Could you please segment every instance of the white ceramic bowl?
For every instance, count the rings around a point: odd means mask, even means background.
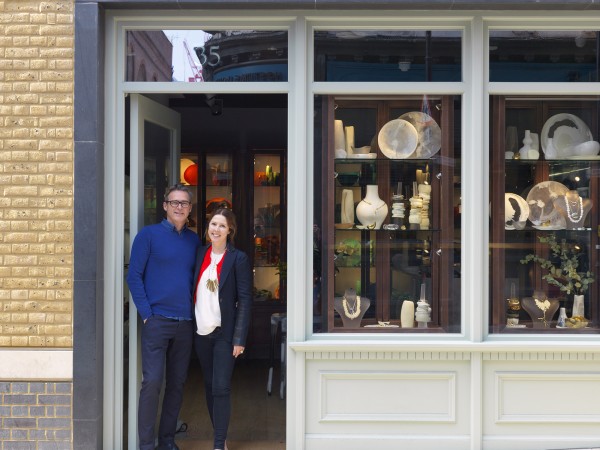
[[[596,141],[587,141],[577,145],[572,148],[574,156],[595,156],[599,153],[600,149],[600,143]]]
[[[356,154],[366,154],[370,153],[371,147],[369,146],[365,146],[361,147],[353,147],[353,153]]]

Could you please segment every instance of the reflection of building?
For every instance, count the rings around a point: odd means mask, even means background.
[[[195,47],[194,49],[203,68],[204,81],[287,81],[287,60],[288,46],[287,39],[288,33],[284,31],[269,31],[237,30],[235,31],[207,31],[213,35],[205,43],[203,47]]]
[[[130,31],[127,34],[127,79],[133,81],[172,81],[172,54],[173,46],[165,34],[161,31]]]

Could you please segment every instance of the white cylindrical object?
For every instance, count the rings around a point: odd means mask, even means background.
[[[354,224],[354,206],[353,191],[350,189],[345,189],[342,191],[341,214],[341,222],[346,224],[350,223]]]
[[[342,120],[334,120],[334,150],[342,150],[346,151],[346,147],[343,122]]]
[[[354,132],[354,126],[346,126],[345,129],[345,137],[346,151],[348,155],[352,155],[353,153],[353,149],[355,145]]]
[[[580,316],[581,317],[585,317],[584,304],[584,295],[574,295],[574,298],[572,310],[572,317]]]
[[[405,300],[402,305],[400,317],[401,325],[402,328],[414,328],[414,302],[410,300]]]

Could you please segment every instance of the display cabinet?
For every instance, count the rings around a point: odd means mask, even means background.
[[[317,100],[318,109],[316,129],[321,141],[315,144],[315,198],[316,224],[321,231],[319,245],[321,273],[316,276],[315,308],[320,307],[317,332],[459,332],[460,328],[460,139],[456,117],[460,117],[460,99],[450,96],[375,98],[326,96]]]
[[[599,101],[594,98],[547,98],[494,96],[491,100],[490,190],[490,333],[597,333],[599,328],[598,237],[598,208],[600,200],[600,145],[598,141]]]
[[[253,292],[254,300],[251,325],[248,337],[248,348],[244,355],[249,358],[268,358],[271,344],[271,314],[286,312],[286,234],[285,230],[286,212],[286,168],[285,149],[256,149],[234,154],[226,151],[213,151],[197,153],[183,152],[181,158],[181,182],[191,186],[194,193],[193,208],[189,225],[198,232],[203,240],[207,219],[217,207],[231,208],[236,214],[238,228],[234,244],[249,256],[253,274]]]

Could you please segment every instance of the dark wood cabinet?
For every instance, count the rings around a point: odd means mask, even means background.
[[[314,203],[321,206],[316,216],[321,230],[321,332],[459,332],[460,325],[460,144],[455,144],[456,116],[460,117],[460,101],[451,96],[380,98],[328,96],[321,99],[317,128],[321,130],[321,143],[314,153],[320,157],[315,176],[321,198]],[[424,111],[440,131],[438,150],[431,156],[392,158],[386,156],[379,146],[378,136],[383,126],[407,113]],[[421,295],[421,285],[431,311],[431,320],[425,328],[401,326],[400,315],[404,301],[412,302],[415,310]],[[368,192],[374,189],[387,212],[381,227],[360,223],[361,202],[368,203]],[[346,155],[336,150],[336,122],[353,127],[355,147],[370,147],[370,156]],[[347,292],[355,292],[369,303],[357,328],[357,320],[349,321],[341,315],[347,312],[340,308]],[[426,211],[418,225],[409,222],[411,196],[417,198],[423,186]],[[404,209],[404,218],[392,217],[392,212],[402,202]],[[354,223],[344,223],[348,216],[349,208],[353,210]],[[428,139],[420,134],[418,139]]]
[[[513,296],[522,303],[523,299],[538,295],[557,300],[566,309],[567,317],[571,316],[573,292],[566,292],[544,279],[548,271],[539,264],[521,262],[529,255],[536,255],[551,260],[556,267],[560,267],[560,259],[554,256],[545,240],[550,236],[570,251],[576,252],[579,273],[590,271],[596,280],[585,293],[585,315],[589,323],[586,328],[557,329],[558,312],[549,319],[547,327],[535,327],[537,332],[548,333],[597,332],[599,315],[598,250],[600,191],[600,162],[597,155],[584,155],[572,154],[574,144],[583,139],[598,140],[599,105],[597,99],[569,97],[542,98],[493,96],[491,100],[490,187],[490,333],[516,333],[531,332],[536,322],[522,308],[512,312],[519,322],[507,327],[508,300]],[[566,191],[592,201],[593,206],[585,219],[573,226],[569,226],[553,211],[540,223],[538,210],[541,206],[553,208],[549,203],[559,201]],[[527,131],[540,135],[539,158],[511,158],[511,153],[518,152]],[[511,216],[513,209],[507,195],[523,199],[531,210],[529,218],[514,229]],[[536,196],[534,190],[548,182],[555,183],[547,196]],[[550,152],[552,138],[560,140],[557,146],[564,149],[557,154]],[[586,132],[573,127],[574,122],[581,123]]]

